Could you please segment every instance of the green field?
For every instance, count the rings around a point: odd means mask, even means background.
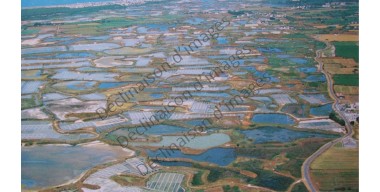
[[[359,74],[337,74],[333,76],[334,84],[337,85],[354,86],[359,86]]]
[[[306,187],[303,182],[299,182],[301,183],[297,183],[296,186],[295,184],[292,190],[290,191],[293,192],[308,192],[308,191]]]
[[[248,182],[251,184],[265,187],[273,189],[279,191],[284,191],[295,181],[291,178],[276,174],[271,171],[262,169],[262,162],[258,160],[253,160],[255,161],[250,161],[238,163],[235,163],[234,166],[240,168],[238,169],[247,170],[253,172],[257,174],[257,178],[253,179],[249,179]]]
[[[272,160],[274,157],[279,155],[284,152],[286,153],[286,158],[290,159],[286,163],[276,166],[276,170],[280,172],[286,172],[290,173],[293,177],[301,177],[301,167],[304,160],[313,153],[320,147],[331,139],[316,139],[314,140],[308,140],[300,141],[296,143],[289,144],[288,146],[278,147],[262,147],[252,148],[254,147],[246,148],[240,148],[238,152],[239,155],[252,156],[261,159],[265,159]],[[248,170],[257,173],[256,170]],[[248,169],[242,168],[246,170]]]
[[[205,171],[200,171],[196,173],[196,175],[195,173],[192,181],[192,185],[196,186],[201,185],[203,185],[204,184],[202,180],[202,176],[204,172]]]
[[[223,187],[223,192],[241,192],[241,191],[238,186],[235,186],[231,187],[230,185],[226,185],[224,186]]]
[[[352,58],[357,62],[359,62],[359,46],[354,42],[335,42],[333,43],[336,49],[335,51],[336,55],[337,56],[347,58]]]

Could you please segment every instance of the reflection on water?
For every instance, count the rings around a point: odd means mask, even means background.
[[[332,138],[337,136],[333,135],[317,133],[301,131],[296,131],[284,128],[279,127],[265,126],[267,127],[262,127],[251,130],[247,130],[241,131],[246,137],[253,140],[253,143],[279,142],[288,142],[296,140],[302,138],[312,138],[316,137],[321,138]]]
[[[232,162],[236,159],[235,149],[233,148],[214,148],[210,149],[205,152],[198,155],[190,155],[182,153],[180,150],[160,150],[154,151],[148,150],[148,156],[152,158],[182,158],[191,159],[195,161],[202,162],[207,162],[216,164],[222,166],[226,166]]]
[[[72,146],[68,145],[50,145],[26,147],[22,147],[21,159],[22,175],[22,186],[29,189],[32,188],[39,188],[53,186],[62,184],[76,178],[85,171],[97,165],[114,160],[115,159],[126,155],[127,153],[122,150],[121,147],[114,147],[99,143],[97,144]]]

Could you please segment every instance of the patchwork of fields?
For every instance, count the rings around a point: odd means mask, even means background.
[[[174,191],[304,191],[309,189],[301,170],[303,163],[321,147],[347,133],[345,122],[335,110],[341,110],[358,128],[358,43],[355,23],[358,19],[358,4],[354,2],[327,7],[321,1],[247,1],[199,0],[191,1],[130,0],[121,2],[103,2],[47,7],[22,8],[21,96],[22,189],[42,191]],[[335,147],[318,157],[311,167],[313,182],[321,190],[338,190],[334,187],[357,190],[357,138],[346,141],[346,148]]]

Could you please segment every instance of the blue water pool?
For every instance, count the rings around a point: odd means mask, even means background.
[[[267,114],[255,114],[252,119],[253,122],[256,123],[274,124],[292,125],[296,123],[295,122],[293,118],[285,114],[282,114],[271,113]]]
[[[325,82],[326,80],[325,76],[323,74],[321,75],[311,75],[305,78],[303,81],[308,82]]]
[[[332,105],[330,102],[329,104],[321,105],[323,106],[314,107],[310,109],[310,114],[316,116],[327,116],[333,111],[332,106]]]
[[[302,68],[297,68],[297,71],[305,73],[313,73],[317,71],[317,68],[315,67],[300,67]]]
[[[228,42],[227,38],[223,37],[219,37],[217,38],[218,44],[228,44]]]
[[[108,89],[118,87],[125,85],[127,85],[127,83],[125,82],[104,82],[100,83],[98,87],[101,89]]]
[[[150,96],[153,98],[157,99],[165,97],[164,96],[164,94],[160,93],[152,93]]]
[[[153,161],[163,166],[179,166],[188,167],[192,167],[192,163],[188,162],[178,161]]]
[[[198,155],[190,155],[182,153],[180,150],[163,149],[155,151],[147,150],[148,156],[152,158],[182,158],[191,159],[198,162],[207,162],[216,164],[220,166],[226,166],[232,162],[236,159],[236,156],[235,149],[231,148],[212,148]]]
[[[298,139],[305,138],[333,138],[337,135],[333,135],[317,133],[302,131],[297,131],[279,127],[267,126],[263,127],[261,127],[254,129],[241,131],[247,138],[252,139],[255,144],[271,142],[282,142],[280,143],[290,142]]]
[[[70,82],[66,82],[62,83],[67,85],[66,86],[68,89],[80,91],[86,90],[91,88],[97,83],[94,81],[71,81]],[[57,83],[56,85],[58,85]]]

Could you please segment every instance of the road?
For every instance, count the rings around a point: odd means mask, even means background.
[[[312,162],[323,153],[340,141],[347,137],[351,137],[353,133],[353,128],[350,123],[344,115],[338,108],[337,106],[339,102],[339,98],[335,95],[333,88],[333,82],[331,78],[330,74],[329,74],[323,70],[323,62],[319,59],[321,56],[321,51],[323,50],[317,50],[315,60],[318,62],[319,66],[319,70],[325,75],[327,80],[329,93],[330,97],[334,99],[333,109],[345,122],[346,129],[347,133],[343,136],[332,141],[324,145],[320,148],[308,158],[307,158],[303,164],[302,169],[302,178],[305,184],[309,191],[313,192],[317,192],[317,191],[311,179],[310,172],[310,167]],[[327,46],[325,49],[330,49],[332,45],[328,42],[325,42]]]

